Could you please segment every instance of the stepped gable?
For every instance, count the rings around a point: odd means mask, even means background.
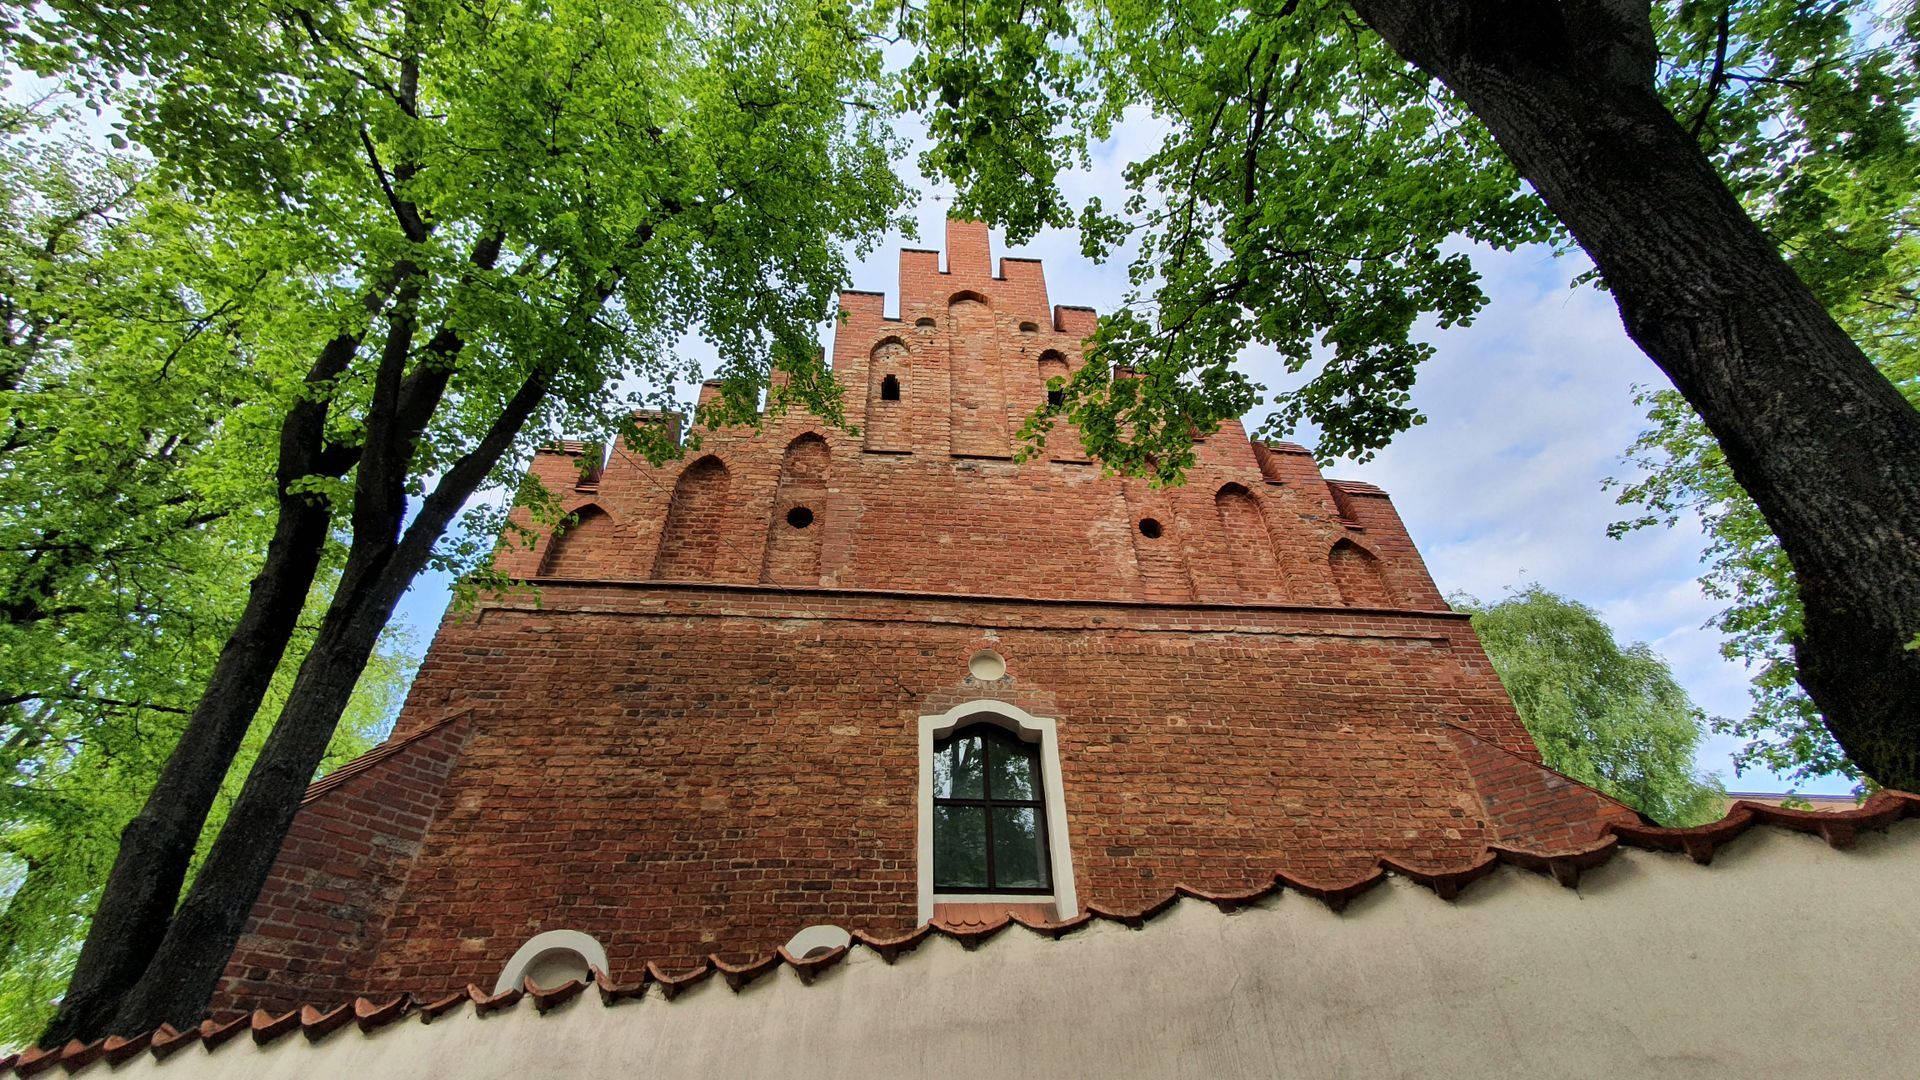
[[[703,434],[697,453],[655,468],[616,447],[561,442],[535,455],[530,472],[562,497],[575,523],[527,548],[502,544],[495,565],[535,585],[445,617],[396,724],[396,744],[306,805],[214,1002],[219,1015],[365,998],[373,1002],[494,985],[541,935],[564,933],[621,980],[714,967],[743,980],[804,926],[895,942],[932,923],[985,931],[1010,914],[1063,926],[1088,917],[1143,918],[1173,894],[1238,897],[1284,882],[1336,902],[1389,870],[1454,884],[1512,851],[1558,861],[1593,858],[1613,829],[1642,827],[1627,808],[1544,768],[1465,617],[1448,610],[1388,497],[1369,485],[1327,480],[1300,446],[1251,443],[1236,422],[1204,438],[1186,485],[1163,489],[1104,474],[1063,429],[1031,460],[1015,462],[1017,432],[1055,377],[1081,366],[1093,310],[1054,305],[1038,261],[991,258],[983,225],[951,222],[946,252],[903,251],[895,315],[882,294],[846,292],[830,355],[858,435],[797,413]],[[982,893],[936,882],[934,831],[933,746],[976,727],[1031,756],[1034,797],[992,819],[1030,841],[1034,888]],[[985,821],[983,807],[942,810],[941,821]]]
[[[945,269],[937,251],[902,251],[896,315],[888,316],[883,294],[846,291],[830,355],[856,436],[801,414],[768,419],[764,427],[703,432],[699,452],[657,469],[615,445],[598,464],[602,449],[570,441],[539,452],[530,469],[579,521],[529,549],[502,548],[500,569],[536,581],[687,581],[1064,599],[1448,610],[1387,497],[1372,485],[1326,482],[1308,453],[1294,445],[1255,446],[1236,420],[1201,441],[1187,484],[1168,489],[1102,476],[1069,424],[1057,424],[1038,460],[1015,465],[1021,427],[1047,399],[1047,381],[1080,369],[1094,310],[1051,305],[1043,266],[1036,260],[1002,258],[994,275],[983,224],[950,221]]]

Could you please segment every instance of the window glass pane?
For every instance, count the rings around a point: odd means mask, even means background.
[[[985,809],[980,807],[935,806],[934,811],[934,883],[937,888],[960,887],[987,887],[986,860]]]
[[[989,745],[989,790],[994,800],[1025,800],[1037,798],[1034,780],[1033,749],[1025,744],[1007,740],[990,740]]]
[[[982,798],[983,763],[982,758],[983,748],[981,738],[977,735],[955,738],[934,754],[934,795],[938,798]]]
[[[993,885],[1000,888],[1041,888],[1047,885],[1037,809],[1025,807],[993,807],[993,843],[996,880]]]

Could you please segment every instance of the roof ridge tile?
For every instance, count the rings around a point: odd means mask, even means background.
[[[1273,894],[1280,886],[1276,878],[1263,886],[1239,893],[1216,893],[1195,888],[1183,883],[1176,884],[1174,891],[1180,897],[1198,900],[1212,904],[1224,913],[1232,914]]]
[[[146,1049],[154,1037],[153,1030],[130,1037],[110,1036],[103,1041],[103,1055],[111,1067],[115,1067]]]
[[[1377,862],[1380,869],[1403,876],[1434,891],[1440,899],[1451,902],[1457,898],[1461,889],[1493,872],[1500,863],[1500,859],[1489,851],[1476,860],[1460,865],[1437,867],[1430,869],[1386,856],[1379,857]]]
[[[354,1002],[346,1002],[324,1012],[312,1005],[303,1005],[299,1011],[299,1024],[303,1034],[311,1042],[318,1042],[334,1031],[355,1019]]]
[[[157,1060],[162,1060],[200,1038],[200,1026],[191,1026],[185,1030],[176,1029],[169,1023],[164,1022],[149,1035],[149,1050]]]
[[[476,1016],[484,1017],[494,1012],[512,1008],[524,995],[524,991],[517,987],[507,989],[496,994],[490,994],[480,989],[479,985],[469,984],[464,995],[474,1003]]]
[[[254,1042],[258,1045],[265,1045],[301,1027],[301,1008],[294,1008],[281,1015],[276,1016],[264,1009],[256,1008],[247,1018]]]
[[[698,966],[678,975],[667,973],[654,961],[647,961],[644,968],[653,981],[659,985],[665,998],[669,1001],[711,976],[715,971],[710,958],[700,962]]]
[[[778,952],[771,952],[740,964],[733,964],[726,961],[718,954],[710,954],[708,960],[713,969],[720,973],[730,989],[736,993],[780,965],[781,959]]]
[[[783,945],[776,950],[780,960],[792,968],[803,984],[809,985],[822,974],[842,962],[850,952],[850,945],[834,946],[824,951],[796,957]]]
[[[198,1029],[200,1040],[209,1051],[215,1050],[245,1029],[249,1027],[251,1016],[243,1014],[224,1022],[218,1021],[210,1017],[203,1020]]]
[[[423,1023],[430,1023],[469,1000],[469,990],[463,990],[436,999],[416,1000]]]
[[[536,983],[531,977],[523,977],[522,983],[528,996],[533,999],[537,1012],[543,1015],[552,1009],[565,1004],[583,992],[587,985],[587,981],[577,978],[571,979],[552,988],[545,988]]]
[[[365,997],[356,997],[352,1004],[355,1021],[362,1032],[368,1034],[406,1015],[415,1006],[411,996],[403,994],[383,1005]]]
[[[1342,912],[1351,900],[1385,881],[1386,873],[1377,865],[1357,878],[1341,884],[1325,885],[1294,877],[1284,872],[1276,873],[1275,880],[1277,885],[1319,899],[1336,913]]]
[[[649,981],[649,970],[643,967],[641,978],[637,983],[621,984],[614,981],[607,972],[597,967],[590,967],[594,983],[599,993],[603,1006],[610,1006],[624,1000],[637,1000],[643,997]]]

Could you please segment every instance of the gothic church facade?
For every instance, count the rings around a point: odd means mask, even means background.
[[[896,317],[881,294],[846,292],[831,359],[858,436],[801,414],[705,434],[698,452],[664,467],[572,442],[540,452],[530,466],[577,522],[529,549],[502,547],[498,567],[537,586],[445,619],[388,744],[314,785],[223,981],[214,1012],[502,985],[594,966],[621,980],[869,935],[1018,918],[1041,927],[1092,911],[1137,912],[1175,890],[1234,894],[1284,879],[1332,899],[1389,867],[1458,867],[1497,847],[1579,847],[1638,820],[1630,810],[1544,768],[1465,618],[1448,610],[1385,493],[1367,484],[1325,479],[1301,447],[1253,442],[1233,423],[1206,438],[1184,486],[1162,489],[1104,474],[1060,428],[1033,460],[1013,460],[1024,419],[1080,364],[1093,310],[1051,305],[1040,263],[1006,257],[994,273],[984,225],[951,222],[945,252],[903,250]]]

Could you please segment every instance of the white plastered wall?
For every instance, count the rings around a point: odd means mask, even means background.
[[[1909,1077],[1920,1060],[1920,820],[1908,820],[1838,853],[1814,837],[1757,828],[1720,850],[1707,868],[1679,856],[1624,851],[1569,890],[1542,876],[1504,866],[1450,903],[1399,877],[1359,898],[1342,914],[1297,893],[1283,893],[1233,914],[1185,900],[1137,931],[1103,921],[1056,941],[1012,927],[971,951],[937,936],[890,965],[863,947],[809,985],[782,967],[735,994],[716,976],[668,1001],[655,987],[639,1000],[604,1007],[591,990],[543,1016],[528,1002],[481,1018],[468,1006],[425,1025],[409,1017],[367,1034],[348,1026],[313,1045],[294,1032],[260,1048],[243,1034],[211,1053],[190,1045],[160,1063],[144,1052],[113,1071],[94,1063],[83,1076],[276,1080],[565,1076],[575,1080],[638,1076],[764,1078],[1036,1077],[1269,1078],[1704,1078]]]

